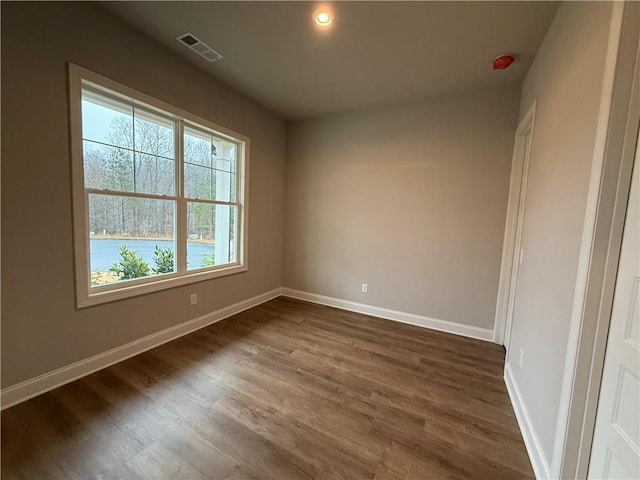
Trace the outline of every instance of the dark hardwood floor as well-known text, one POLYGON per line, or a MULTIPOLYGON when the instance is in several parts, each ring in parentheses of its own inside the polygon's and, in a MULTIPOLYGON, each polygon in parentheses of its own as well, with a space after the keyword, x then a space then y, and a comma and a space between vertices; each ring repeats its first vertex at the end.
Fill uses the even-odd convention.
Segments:
POLYGON ((502 378, 504 351, 497 345, 284 298, 277 299, 4 411, 2 415, 2 479, 88 478, 333 479, 533 478, 533 474, 502 378))

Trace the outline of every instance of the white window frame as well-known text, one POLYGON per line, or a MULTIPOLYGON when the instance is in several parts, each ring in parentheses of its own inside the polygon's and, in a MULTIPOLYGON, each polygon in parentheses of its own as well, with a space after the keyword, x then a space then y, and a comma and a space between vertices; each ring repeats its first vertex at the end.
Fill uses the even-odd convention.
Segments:
MULTIPOLYGON (((73 221, 75 264, 76 304, 78 308, 86 307, 193 283, 248 271, 248 195, 249 137, 200 117, 74 64, 69 64, 70 137, 71 142, 73 221), (92 287, 90 266, 88 202, 89 189, 85 188, 82 123, 82 90, 84 84, 97 91, 103 91, 108 95, 169 117, 175 121, 176 149, 175 159, 177 168, 174 196, 160 196, 135 193, 135 197, 149 197, 176 201, 176 232, 175 236, 176 252, 176 272, 157 276, 152 276, 92 287), (237 206, 236 263, 207 267, 187 271, 185 261, 179 260, 184 256, 186 260, 187 227, 186 222, 188 202, 202 200, 185 198, 183 180, 184 162, 182 148, 184 125, 211 130, 215 135, 232 141, 238 145, 236 198, 237 206)), ((216 203, 204 199, 203 203, 216 203)), ((113 194, 120 195, 120 191, 113 194)))

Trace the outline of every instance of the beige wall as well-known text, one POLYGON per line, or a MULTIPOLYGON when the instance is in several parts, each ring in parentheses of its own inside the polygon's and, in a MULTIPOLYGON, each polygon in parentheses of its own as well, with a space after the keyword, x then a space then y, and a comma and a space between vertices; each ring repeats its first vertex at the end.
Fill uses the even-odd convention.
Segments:
POLYGON ((5 2, 2 6, 2 382, 3 388, 109 349, 282 285, 282 246, 286 125, 278 118, 109 15, 95 5, 82 3, 42 4, 5 2), (66 61, 72 61, 136 89, 251 137, 249 202, 249 272, 80 310, 74 309, 74 289, 66 61), (199 293, 199 305, 189 307, 189 293, 199 293))
POLYGON ((611 11, 611 3, 570 2, 562 4, 552 25, 523 84, 520 115, 524 115, 533 102, 537 100, 523 232, 524 262, 520 269, 508 360, 548 462, 551 458, 558 415, 562 380, 584 220, 588 187, 594 151, 595 135, 601 97, 611 11), (524 352, 524 362, 521 370, 518 360, 521 348, 524 352))
POLYGON ((289 126, 287 165, 284 286, 304 291, 463 324, 487 328, 493 327, 506 209, 510 168, 519 97, 518 89, 448 97, 295 123, 289 126), (360 293, 361 283, 368 283, 369 294, 360 293))

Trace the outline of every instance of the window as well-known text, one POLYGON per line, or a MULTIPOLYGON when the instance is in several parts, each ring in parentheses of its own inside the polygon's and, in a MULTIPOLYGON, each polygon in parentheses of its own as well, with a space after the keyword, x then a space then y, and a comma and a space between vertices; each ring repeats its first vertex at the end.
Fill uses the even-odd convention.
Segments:
POLYGON ((74 65, 70 65, 70 84, 77 302, 82 307, 247 270, 245 183, 246 177, 248 138, 74 65))

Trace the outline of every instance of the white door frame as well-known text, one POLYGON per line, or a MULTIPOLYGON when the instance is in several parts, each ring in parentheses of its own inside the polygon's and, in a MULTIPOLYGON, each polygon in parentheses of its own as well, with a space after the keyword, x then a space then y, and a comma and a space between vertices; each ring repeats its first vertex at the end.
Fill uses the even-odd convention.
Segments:
POLYGON ((528 180, 530 154, 535 116, 536 102, 534 102, 518 126, 515 135, 514 150, 512 160, 508 204, 503 246, 493 339, 494 343, 501 344, 508 350, 515 299, 521 245, 523 222, 528 180))
MULTIPOLYGON (((629 383, 638 382, 640 366, 640 350, 633 340, 632 329, 637 329, 640 321, 640 313, 637 309, 637 298, 640 267, 640 191, 640 142, 637 141, 633 165, 632 184, 625 219, 622 246, 619 261, 602 377, 587 479, 613 478, 611 468, 625 470, 624 478, 640 478, 640 453, 632 445, 638 445, 638 438, 631 424, 623 423, 630 420, 628 416, 636 416, 636 426, 640 426, 640 421, 637 417, 639 412, 633 408, 634 395, 629 387, 629 383)), ((640 408, 636 403, 635 409, 640 408)))
POLYGON ((603 103, 598 128, 602 135, 597 137, 585 225, 586 258, 579 272, 567 353, 559 414, 550 474, 555 478, 585 478, 588 470, 607 340, 623 231, 640 120, 640 2, 616 2, 613 7, 610 47, 616 49, 610 64, 606 65, 603 92, 603 103))

